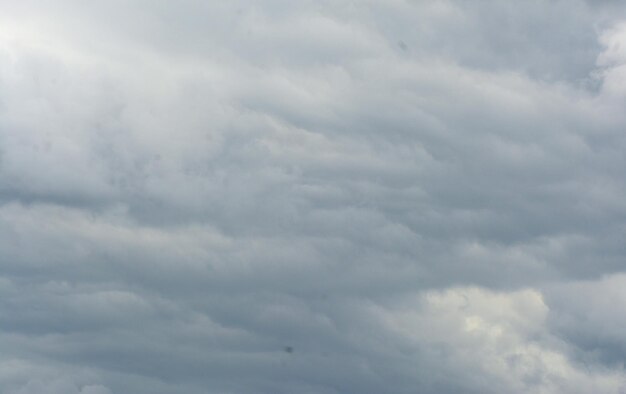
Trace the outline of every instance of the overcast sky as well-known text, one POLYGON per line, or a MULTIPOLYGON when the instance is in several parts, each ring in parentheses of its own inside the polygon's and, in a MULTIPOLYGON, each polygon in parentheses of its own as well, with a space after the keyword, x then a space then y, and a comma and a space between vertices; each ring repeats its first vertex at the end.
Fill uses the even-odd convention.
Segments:
POLYGON ((0 0, 0 392, 10 394, 359 394, 533 393, 552 394, 626 393, 626 8, 621 1, 497 0, 229 0, 0 0))

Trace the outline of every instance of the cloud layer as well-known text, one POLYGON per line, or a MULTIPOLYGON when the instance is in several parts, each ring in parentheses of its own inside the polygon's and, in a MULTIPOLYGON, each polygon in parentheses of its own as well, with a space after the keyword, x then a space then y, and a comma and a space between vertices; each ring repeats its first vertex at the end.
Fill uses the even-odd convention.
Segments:
POLYGON ((623 323, 626 222, 625 189, 626 16, 617 2, 551 1, 506 2, 418 1, 142 1, 29 1, 0 3, 0 345, 0 391, 13 394, 210 393, 626 393, 623 323))

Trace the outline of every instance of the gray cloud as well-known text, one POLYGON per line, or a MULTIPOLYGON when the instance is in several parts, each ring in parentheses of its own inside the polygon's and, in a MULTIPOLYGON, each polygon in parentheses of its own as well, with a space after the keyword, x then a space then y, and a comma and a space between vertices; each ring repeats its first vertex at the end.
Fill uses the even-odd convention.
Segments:
POLYGON ((621 329, 623 325, 623 312, 624 304, 623 287, 624 275, 620 274, 593 281, 584 281, 570 282, 549 287, 545 292, 547 302, 554 311, 549 322, 554 331, 570 342, 576 345, 574 354, 583 361, 591 363, 600 361, 609 365, 618 365, 624 362, 624 336, 621 329))
POLYGON ((621 325, 610 306, 621 304, 619 289, 623 272, 626 205, 623 200, 625 64, 623 14, 612 2, 529 1, 524 3, 439 1, 291 2, 94 2, 33 0, 0 5, 0 344, 0 389, 10 393, 396 393, 528 393, 616 393, 625 390, 621 325))

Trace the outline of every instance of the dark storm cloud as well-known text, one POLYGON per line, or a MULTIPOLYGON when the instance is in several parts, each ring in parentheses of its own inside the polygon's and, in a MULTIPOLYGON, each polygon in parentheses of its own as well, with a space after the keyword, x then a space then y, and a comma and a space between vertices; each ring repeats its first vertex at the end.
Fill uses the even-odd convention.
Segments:
POLYGON ((607 293, 621 306, 618 289, 625 253, 624 115, 626 43, 621 13, 610 2, 556 1, 502 2, 406 1, 232 2, 91 2, 42 0, 0 5, 0 343, 0 388, 7 393, 380 393, 619 392, 624 386, 622 337, 602 295, 607 293), (596 313, 585 315, 586 301, 596 313))

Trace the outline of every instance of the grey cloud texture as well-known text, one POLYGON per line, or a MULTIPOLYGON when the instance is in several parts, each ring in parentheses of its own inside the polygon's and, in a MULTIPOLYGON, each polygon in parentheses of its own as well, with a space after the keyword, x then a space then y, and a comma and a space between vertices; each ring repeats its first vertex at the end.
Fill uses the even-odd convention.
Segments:
POLYGON ((617 2, 553 1, 504 2, 494 1, 232 1, 38 1, 0 2, 0 346, 0 391, 11 393, 484 393, 625 393, 625 348, 620 311, 626 307, 622 286, 626 248, 625 157, 626 17, 617 2))

